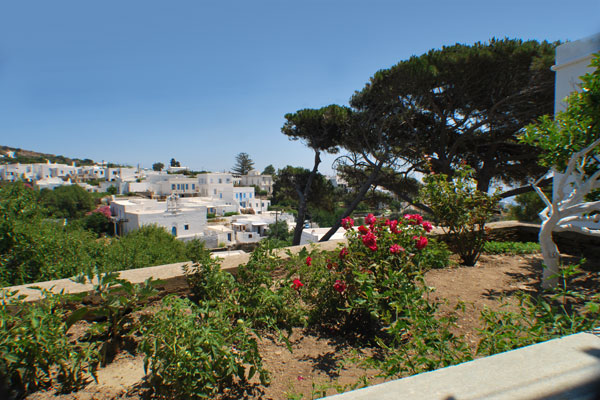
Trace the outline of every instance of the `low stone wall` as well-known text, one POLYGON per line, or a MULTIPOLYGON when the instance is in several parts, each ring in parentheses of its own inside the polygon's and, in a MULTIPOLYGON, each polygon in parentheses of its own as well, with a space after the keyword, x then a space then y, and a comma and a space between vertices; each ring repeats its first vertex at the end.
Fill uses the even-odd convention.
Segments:
MULTIPOLYGON (((187 284, 183 270, 183 266, 192 262, 190 261, 177 263, 143 268, 120 271, 120 277, 134 283, 143 283, 147 278, 160 279, 163 283, 157 287, 162 295, 181 291, 187 288, 187 284)), ((80 284, 67 279, 56 280, 2 288, 5 290, 14 291, 26 296, 25 301, 36 301, 41 299, 41 292, 34 287, 46 289, 55 293, 63 292, 67 294, 87 293, 93 290, 93 283, 80 284)), ((215 255, 222 259, 221 267, 224 271, 235 273, 239 265, 247 263, 251 254, 229 254, 225 252, 220 252, 215 255)), ((310 245, 322 250, 335 250, 339 243, 345 243, 344 239, 310 245)), ((303 245, 289 247, 277 250, 277 254, 283 258, 287 258, 287 251, 296 254, 309 245, 303 245)), ((94 301, 89 298, 85 301, 94 301)))

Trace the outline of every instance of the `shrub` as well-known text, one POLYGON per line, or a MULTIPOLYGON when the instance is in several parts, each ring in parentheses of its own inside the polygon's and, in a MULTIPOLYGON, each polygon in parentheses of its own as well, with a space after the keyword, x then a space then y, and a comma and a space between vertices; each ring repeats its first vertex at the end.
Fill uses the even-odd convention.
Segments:
POLYGON ((456 174, 451 179, 442 174, 429 175, 423 178, 425 185, 421 188, 420 193, 421 200, 430 207, 437 222, 442 227, 449 237, 450 248, 461 257, 462 263, 469 266, 475 265, 485 242, 485 223, 489 220, 496 208, 498 198, 476 190, 476 182, 472 177, 473 171, 470 167, 462 166, 456 170, 456 174))
POLYGON ((216 307, 203 302, 196 306, 188 300, 171 296, 167 296, 163 301, 163 306, 152 318, 148 318, 141 326, 142 338, 139 348, 144 354, 144 367, 148 374, 148 381, 157 394, 165 395, 171 398, 211 398, 225 387, 229 387, 238 380, 244 383, 258 372, 261 383, 268 384, 268 373, 262 366, 262 360, 259 354, 254 334, 246 322, 240 319, 234 322, 229 317, 224 303, 216 307))
POLYGON ((35 303, 23 302, 23 296, 16 296, 16 292, 1 291, 0 296, 0 389, 8 397, 20 397, 28 393, 58 384, 58 392, 67 392, 81 387, 86 381, 90 373, 94 378, 97 362, 97 349, 95 344, 71 344, 67 335, 67 314, 62 306, 66 297, 44 291, 42 300, 35 303))
POLYGON ((76 282, 83 283, 93 282, 93 290, 91 294, 99 297, 98 304, 93 306, 82 306, 72 313, 66 321, 69 325, 83 318, 93 319, 95 321, 88 330, 92 339, 101 341, 100 352, 100 360, 103 366, 118 352, 125 336, 134 331, 136 328, 131 317, 132 312, 140 310, 148 298, 157 293, 155 286, 161 282, 148 278, 142 285, 133 284, 127 280, 118 278, 119 274, 115 272, 105 273, 96 272, 95 274, 90 274, 87 278, 82 275, 76 278, 76 282))
POLYGON ((540 252, 540 247, 539 243, 535 242, 507 242, 489 241, 484 244, 483 252, 491 254, 532 254, 540 252))

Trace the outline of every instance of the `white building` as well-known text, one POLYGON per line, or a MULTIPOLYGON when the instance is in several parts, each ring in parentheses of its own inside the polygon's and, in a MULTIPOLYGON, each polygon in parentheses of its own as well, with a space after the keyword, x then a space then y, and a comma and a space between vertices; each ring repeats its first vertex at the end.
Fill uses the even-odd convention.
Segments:
POLYGON ((39 190, 46 189, 53 190, 58 187, 64 186, 68 186, 72 185, 71 179, 64 180, 58 177, 52 177, 40 179, 35 181, 35 185, 39 190))
POLYGON ((252 170, 246 175, 242 175, 237 178, 241 186, 257 186, 261 190, 266 191, 269 195, 272 194, 273 188, 273 179, 271 175, 261 175, 257 170, 252 170))
POLYGON ((154 200, 135 198, 116 199, 111 202, 111 213, 115 218, 118 225, 118 232, 122 235, 138 229, 143 226, 154 224, 163 227, 171 234, 179 239, 186 240, 197 238, 202 239, 207 223, 207 207, 199 202, 190 202, 173 195, 163 202, 154 200))
MULTIPOLYGON (((300 242, 300 245, 303 245, 311 243, 316 243, 328 232, 330 228, 326 227, 327 228, 309 228, 303 229, 300 242)), ((345 229, 341 228, 337 228, 339 229, 331 236, 330 240, 344 239, 345 229)))

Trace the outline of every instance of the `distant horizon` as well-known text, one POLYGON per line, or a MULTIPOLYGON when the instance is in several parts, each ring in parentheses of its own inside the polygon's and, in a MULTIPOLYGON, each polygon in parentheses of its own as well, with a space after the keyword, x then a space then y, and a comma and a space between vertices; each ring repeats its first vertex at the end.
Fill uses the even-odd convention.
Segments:
MULTIPOLYGON (((247 152, 260 172, 271 163, 277 170, 288 165, 312 168, 313 153, 300 142, 291 141, 280 132, 286 113, 333 104, 346 105, 354 92, 362 89, 375 72, 427 51, 456 43, 471 44, 497 38, 556 41, 577 40, 600 32, 600 1, 576 0, 568 4, 554 0, 525 2, 513 0, 491 3, 462 0, 456 2, 434 1, 423 4, 378 0, 367 2, 356 0, 308 0, 292 3, 269 0, 247 2, 231 0, 215 3, 182 0, 171 5, 155 0, 119 2, 85 3, 72 0, 57 0, 51 3, 34 0, 34 8, 31 3, 9 2, 0 6, 0 141, 8 146, 78 158, 147 167, 174 158, 193 170, 226 171, 233 167, 237 153, 247 152)), ((330 176, 335 155, 323 155, 319 172, 330 176)))

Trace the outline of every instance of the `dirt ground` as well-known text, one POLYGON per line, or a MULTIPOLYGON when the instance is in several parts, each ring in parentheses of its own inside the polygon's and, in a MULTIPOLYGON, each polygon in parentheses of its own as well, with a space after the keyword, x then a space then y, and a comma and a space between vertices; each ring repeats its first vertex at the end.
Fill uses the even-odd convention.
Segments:
MULTIPOLYGON (((259 345, 264 364, 271 374, 272 382, 267 388, 250 387, 246 393, 230 393, 227 398, 281 399, 296 398, 310 399, 320 397, 321 389, 328 386, 327 395, 336 394, 338 389, 349 390, 366 378, 370 384, 383 382, 381 378, 376 378, 377 371, 360 369, 355 363, 343 361, 353 356, 359 359, 368 355, 369 349, 365 349, 365 354, 355 354, 347 343, 339 338, 318 336, 299 329, 291 335, 292 352, 271 337, 261 337, 259 345)), ((479 313, 484 306, 497 308, 501 297, 510 295, 517 291, 539 291, 539 278, 541 274, 541 255, 508 256, 504 255, 482 255, 476 267, 462 267, 458 266, 427 272, 426 285, 436 288, 431 297, 440 300, 446 299, 446 304, 441 307, 442 312, 450 312, 459 301, 465 302, 465 312, 459 315, 457 333, 462 334, 474 349, 478 343, 476 329, 479 325, 479 313)), ((77 393, 56 396, 52 391, 32 394, 28 400, 46 400, 50 399, 75 400, 142 399, 147 392, 143 386, 144 371, 142 357, 123 352, 112 363, 98 371, 98 383, 93 382, 77 393)), ((587 272, 577 283, 593 291, 599 282, 597 273, 587 272)), ((588 263, 589 269, 598 271, 597 265, 588 263)))

